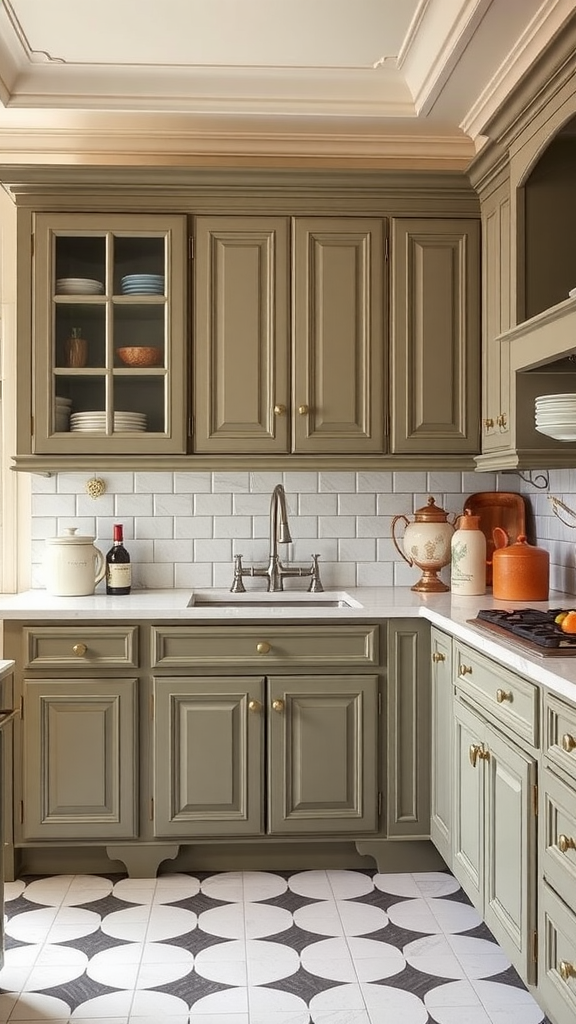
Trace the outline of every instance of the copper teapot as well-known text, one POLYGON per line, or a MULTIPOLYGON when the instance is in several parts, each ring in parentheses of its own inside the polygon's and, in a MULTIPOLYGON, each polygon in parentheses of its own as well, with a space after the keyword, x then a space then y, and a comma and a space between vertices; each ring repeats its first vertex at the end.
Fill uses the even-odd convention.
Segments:
POLYGON ((440 580, 436 574, 451 561, 451 541, 455 526, 448 521, 449 513, 437 506, 433 497, 429 497, 427 505, 414 512, 414 521, 410 522, 405 515, 395 515, 392 521, 392 539, 397 550, 403 559, 411 566, 415 565, 424 572, 417 583, 410 588, 414 591, 431 592, 446 592, 450 588, 440 580), (402 539, 403 551, 399 545, 395 531, 397 523, 402 521, 406 524, 402 539))

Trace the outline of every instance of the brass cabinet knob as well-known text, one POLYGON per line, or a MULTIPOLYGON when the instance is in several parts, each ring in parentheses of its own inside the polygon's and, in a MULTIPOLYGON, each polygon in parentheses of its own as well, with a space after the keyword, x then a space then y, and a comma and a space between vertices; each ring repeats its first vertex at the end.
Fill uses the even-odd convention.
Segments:
POLYGON ((432 653, 432 661, 435 663, 444 662, 445 660, 445 655, 442 653, 436 651, 432 653))
POLYGON ((501 413, 497 418, 496 422, 498 426, 502 429, 507 429, 507 418, 505 414, 501 413))
POLYGON ((568 753, 572 752, 576 747, 576 738, 570 734, 567 733, 562 736, 561 745, 563 750, 568 753))
POLYGON ((271 648, 270 644, 264 641, 263 641, 256 644, 256 649, 258 654, 266 654, 270 652, 271 648))
POLYGON ((280 713, 280 712, 284 711, 284 701, 279 699, 272 700, 272 709, 276 712, 280 713))
POLYGON ((574 964, 567 961, 560 961, 558 968, 559 973, 561 977, 564 981, 568 981, 572 977, 576 977, 576 968, 574 964))
POLYGON ((513 696, 512 692, 506 691, 502 689, 498 688, 496 692, 496 699, 498 703, 502 703, 506 701, 513 702, 513 696))
POLYGON ((249 710, 254 713, 262 711, 262 705, 259 701, 255 700, 250 700, 248 706, 249 710))
POLYGON ((483 421, 485 429, 493 429, 494 425, 494 419, 492 418, 487 418, 483 421))
POLYGON ((557 839, 557 845, 559 849, 562 853, 566 853, 570 849, 576 850, 576 841, 575 839, 564 834, 560 834, 557 839))
POLYGON ((460 675, 472 674, 472 667, 467 665, 461 664, 458 669, 460 675))
POLYGON ((298 413, 301 415, 307 415, 309 412, 309 406, 305 404, 298 406, 298 413))
POLYGON ((84 657, 87 651, 87 646, 83 643, 79 643, 74 645, 72 649, 74 654, 79 657, 84 657))
POLYGON ((278 404, 274 406, 273 411, 275 416, 281 416, 285 415, 286 411, 286 406, 282 404, 278 404))
POLYGON ((474 768, 477 766, 477 760, 489 760, 489 751, 481 744, 476 744, 472 743, 469 748, 469 756, 470 762, 474 768))

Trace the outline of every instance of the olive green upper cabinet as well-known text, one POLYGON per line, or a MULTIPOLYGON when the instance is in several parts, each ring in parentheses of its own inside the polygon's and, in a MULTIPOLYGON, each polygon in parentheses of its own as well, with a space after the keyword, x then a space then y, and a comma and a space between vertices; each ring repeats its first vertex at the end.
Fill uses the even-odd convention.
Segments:
POLYGON ((212 216, 195 219, 195 362, 194 451, 202 453, 347 454, 385 452, 385 332, 384 219, 360 217, 234 217, 212 216))
POLYGON ((398 218, 392 220, 391 265, 391 450, 393 454, 416 454, 433 453, 458 454, 477 453, 479 444, 480 356, 480 226, 477 220, 442 218, 398 218))
POLYGON ((31 441, 23 425, 20 451, 36 454, 140 454, 185 452, 185 313, 186 217, 175 216, 39 214, 34 217, 33 285, 35 298, 33 328, 33 427, 31 441))
POLYGON ((483 345, 482 452, 487 453, 510 446, 510 347, 508 342, 502 341, 499 336, 510 328, 511 320, 511 272, 510 185, 507 179, 486 190, 482 198, 482 231, 483 237, 482 268, 483 298, 482 319, 483 345))

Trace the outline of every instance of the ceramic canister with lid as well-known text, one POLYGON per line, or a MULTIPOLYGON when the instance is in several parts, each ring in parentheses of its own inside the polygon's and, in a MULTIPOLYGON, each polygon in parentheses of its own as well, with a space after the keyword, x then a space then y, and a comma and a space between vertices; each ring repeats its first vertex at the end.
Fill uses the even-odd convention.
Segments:
POLYGON ((77 535, 77 528, 68 528, 65 535, 48 540, 44 561, 46 591, 55 596, 86 596, 94 594, 95 585, 103 579, 105 571, 105 562, 103 554, 94 544, 94 537, 77 535))
POLYGON ((498 548, 494 551, 492 563, 493 573, 493 597, 500 600, 513 601, 546 601, 549 595, 549 555, 547 550, 528 544, 526 535, 520 535, 515 543, 508 546, 498 548))
POLYGON ((451 539, 451 589, 453 593, 465 596, 483 595, 486 590, 486 536, 480 528, 480 517, 471 513, 470 509, 465 509, 463 515, 459 517, 456 523, 456 529, 451 539))

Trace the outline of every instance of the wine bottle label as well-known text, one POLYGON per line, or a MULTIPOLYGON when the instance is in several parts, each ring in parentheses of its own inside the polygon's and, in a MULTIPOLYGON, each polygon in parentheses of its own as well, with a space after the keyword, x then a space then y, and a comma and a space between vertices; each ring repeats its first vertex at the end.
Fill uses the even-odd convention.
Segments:
POLYGON ((131 564, 109 564, 107 570, 107 582, 109 586, 116 588, 123 588, 131 586, 131 564))

